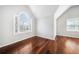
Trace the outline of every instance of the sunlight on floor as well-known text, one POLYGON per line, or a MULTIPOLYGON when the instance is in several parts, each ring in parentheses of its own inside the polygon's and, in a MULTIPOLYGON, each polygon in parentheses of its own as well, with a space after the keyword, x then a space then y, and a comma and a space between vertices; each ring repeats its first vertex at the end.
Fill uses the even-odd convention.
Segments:
POLYGON ((32 51, 32 43, 30 43, 28 44, 23 47, 21 47, 23 48, 19 50, 19 53, 24 53, 22 54, 27 53, 31 53, 32 51))
POLYGON ((65 45, 66 46, 64 50, 66 54, 67 53, 79 53, 79 46, 76 42, 69 40, 68 40, 65 45))

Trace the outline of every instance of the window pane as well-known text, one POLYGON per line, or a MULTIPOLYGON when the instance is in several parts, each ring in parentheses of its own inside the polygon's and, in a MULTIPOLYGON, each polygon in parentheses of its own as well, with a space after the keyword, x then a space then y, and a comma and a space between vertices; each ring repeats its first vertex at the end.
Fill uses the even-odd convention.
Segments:
POLYGON ((72 19, 68 19, 67 22, 67 31, 79 31, 79 18, 70 18, 72 19))

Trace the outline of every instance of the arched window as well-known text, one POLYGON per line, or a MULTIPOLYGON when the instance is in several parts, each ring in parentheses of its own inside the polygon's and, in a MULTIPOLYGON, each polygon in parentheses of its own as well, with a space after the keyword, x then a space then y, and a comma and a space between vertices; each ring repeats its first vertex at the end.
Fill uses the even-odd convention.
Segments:
POLYGON ((31 31, 31 23, 29 15, 24 11, 20 12, 15 16, 15 25, 14 27, 15 29, 14 28, 15 34, 28 32, 31 31))

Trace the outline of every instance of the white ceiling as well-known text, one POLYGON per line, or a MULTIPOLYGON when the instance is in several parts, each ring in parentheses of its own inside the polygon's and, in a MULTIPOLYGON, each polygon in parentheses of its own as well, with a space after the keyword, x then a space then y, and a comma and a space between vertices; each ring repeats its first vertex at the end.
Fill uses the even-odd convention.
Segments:
POLYGON ((35 17, 36 16, 38 18, 40 18, 52 15, 54 14, 59 6, 57 5, 31 5, 29 6, 32 11, 35 17))

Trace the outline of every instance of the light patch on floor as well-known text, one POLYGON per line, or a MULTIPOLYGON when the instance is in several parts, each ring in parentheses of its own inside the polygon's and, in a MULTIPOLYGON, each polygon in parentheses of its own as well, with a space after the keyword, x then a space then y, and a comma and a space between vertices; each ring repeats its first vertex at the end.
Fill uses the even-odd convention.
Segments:
POLYGON ((65 45, 65 50, 64 48, 65 53, 79 53, 79 46, 76 42, 69 40, 68 40, 65 45))
POLYGON ((24 46, 23 48, 22 46, 22 50, 21 48, 18 53, 24 54, 28 53, 27 54, 32 52, 32 43, 28 43, 30 44, 24 46))

